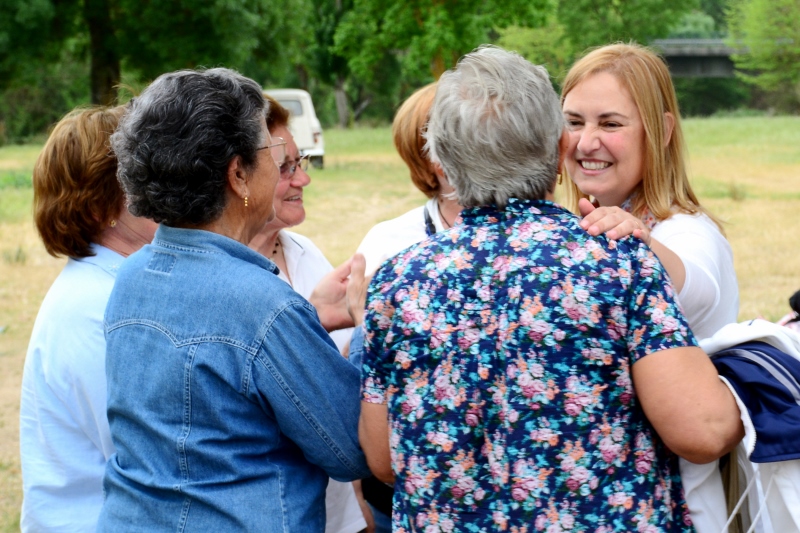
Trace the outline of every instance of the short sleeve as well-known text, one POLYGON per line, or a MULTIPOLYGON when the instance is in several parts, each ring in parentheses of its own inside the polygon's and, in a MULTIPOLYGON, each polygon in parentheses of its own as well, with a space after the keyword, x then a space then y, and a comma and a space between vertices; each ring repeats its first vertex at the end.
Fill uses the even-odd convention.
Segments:
POLYGON ((391 273, 391 269, 385 267, 380 269, 370 284, 367 297, 367 307, 364 319, 365 331, 363 359, 361 378, 362 382, 362 401, 379 404, 387 403, 386 393, 391 380, 392 372, 391 354, 385 345, 391 337, 394 309, 392 302, 391 284, 385 282, 386 272, 391 273))
POLYGON ((640 243, 632 250, 633 258, 631 262, 631 283, 629 299, 627 307, 628 315, 628 324, 626 341, 634 362, 650 353, 680 347, 697 346, 697 341, 692 333, 675 297, 674 289, 661 263, 655 255, 646 245, 640 243))
POLYGON ((678 295, 681 307, 696 336, 701 339, 709 337, 726 324, 736 322, 739 308, 738 284, 733 262, 733 253, 729 244, 716 225, 705 215, 677 214, 655 226, 651 236, 679 256, 685 269, 685 278, 683 287, 678 295))

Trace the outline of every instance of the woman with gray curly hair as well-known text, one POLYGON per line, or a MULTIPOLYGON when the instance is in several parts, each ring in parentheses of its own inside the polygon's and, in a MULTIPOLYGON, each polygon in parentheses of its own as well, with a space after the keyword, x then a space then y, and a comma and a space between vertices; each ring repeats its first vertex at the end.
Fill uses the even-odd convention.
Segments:
POLYGON ((160 223, 152 244, 131 255, 120 269, 105 313, 109 425, 117 452, 109 460, 104 481, 106 497, 98 525, 98 531, 142 530, 219 531, 325 531, 324 494, 328 476, 347 482, 368 473, 356 435, 358 372, 338 352, 326 331, 349 324, 341 306, 349 266, 339 269, 311 298, 317 309, 278 278, 276 265, 246 245, 274 215, 273 198, 286 143, 269 135, 265 119, 269 110, 258 84, 226 68, 201 71, 181 71, 162 75, 131 103, 111 141, 119 161, 118 175, 128 198, 129 211, 160 223))
POLYGON ((650 248, 631 238, 616 241, 586 233, 575 216, 553 202, 553 193, 568 141, 558 99, 545 69, 496 47, 483 47, 463 57, 455 69, 440 77, 426 135, 432 161, 441 166, 463 208, 460 223, 402 252, 377 270, 367 294, 360 438, 374 475, 394 485, 393 530, 512 531, 528 527, 540 531, 691 531, 674 452, 698 462, 712 461, 734 447, 744 434, 735 400, 697 344, 676 302, 670 282, 650 248))

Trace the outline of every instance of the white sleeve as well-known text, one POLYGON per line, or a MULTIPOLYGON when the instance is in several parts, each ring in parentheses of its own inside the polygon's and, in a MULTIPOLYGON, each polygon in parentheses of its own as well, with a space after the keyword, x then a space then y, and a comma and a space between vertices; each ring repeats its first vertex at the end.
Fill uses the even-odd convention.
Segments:
POLYGON ((394 219, 379 223, 369 230, 356 251, 363 254, 366 260, 366 274, 370 275, 375 273, 382 263, 409 247, 424 240, 427 236, 425 228, 424 215, 424 206, 420 206, 394 219))
POLYGON ((730 245, 713 222, 706 215, 690 215, 680 214, 658 224, 653 230, 652 237, 677 254, 682 261, 685 269, 685 282, 677 298, 694 333, 700 339, 709 337, 725 324, 736 322, 738 313, 738 286, 733 265, 733 257, 730 245))

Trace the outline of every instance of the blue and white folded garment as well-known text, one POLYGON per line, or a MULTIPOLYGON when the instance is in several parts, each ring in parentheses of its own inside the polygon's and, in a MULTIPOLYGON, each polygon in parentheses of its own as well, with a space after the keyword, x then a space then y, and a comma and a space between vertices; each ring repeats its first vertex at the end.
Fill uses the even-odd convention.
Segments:
POLYGON ((754 320, 724 327, 712 337, 701 342, 701 347, 710 355, 720 375, 737 400, 745 430, 745 437, 740 447, 749 461, 740 461, 749 487, 755 485, 757 497, 750 497, 750 516, 755 520, 760 516, 761 526, 757 530, 767 532, 800 532, 800 335, 791 329, 762 320, 754 320))
POLYGON ((763 341, 753 341, 735 345, 712 355, 712 360, 720 375, 726 378, 746 407, 757 436, 749 459, 756 463, 762 463, 800 459, 800 360, 763 341))

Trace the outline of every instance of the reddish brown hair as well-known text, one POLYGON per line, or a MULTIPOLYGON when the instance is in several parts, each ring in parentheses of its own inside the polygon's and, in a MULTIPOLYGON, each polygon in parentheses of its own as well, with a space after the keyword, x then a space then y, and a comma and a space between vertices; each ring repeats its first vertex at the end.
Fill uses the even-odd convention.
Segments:
POLYGON ((425 140, 423 135, 436 92, 436 83, 432 83, 417 90, 402 104, 395 116, 392 127, 392 133, 395 146, 399 154, 410 169, 412 183, 430 199, 438 194, 440 185, 427 154, 423 152, 425 140))
POLYGON ((288 127, 290 116, 290 112, 276 100, 265 92, 264 97, 269 104, 269 110, 266 121, 268 130, 272 133, 276 128, 283 127, 288 127))
POLYGON ((33 172, 34 208, 34 219, 39 233, 49 254, 56 256, 85 257, 93 255, 89 247, 124 207, 124 194, 116 177, 117 161, 111 152, 109 138, 114 131, 123 112, 123 107, 107 108, 98 107, 72 110, 54 128, 35 164, 33 172))

